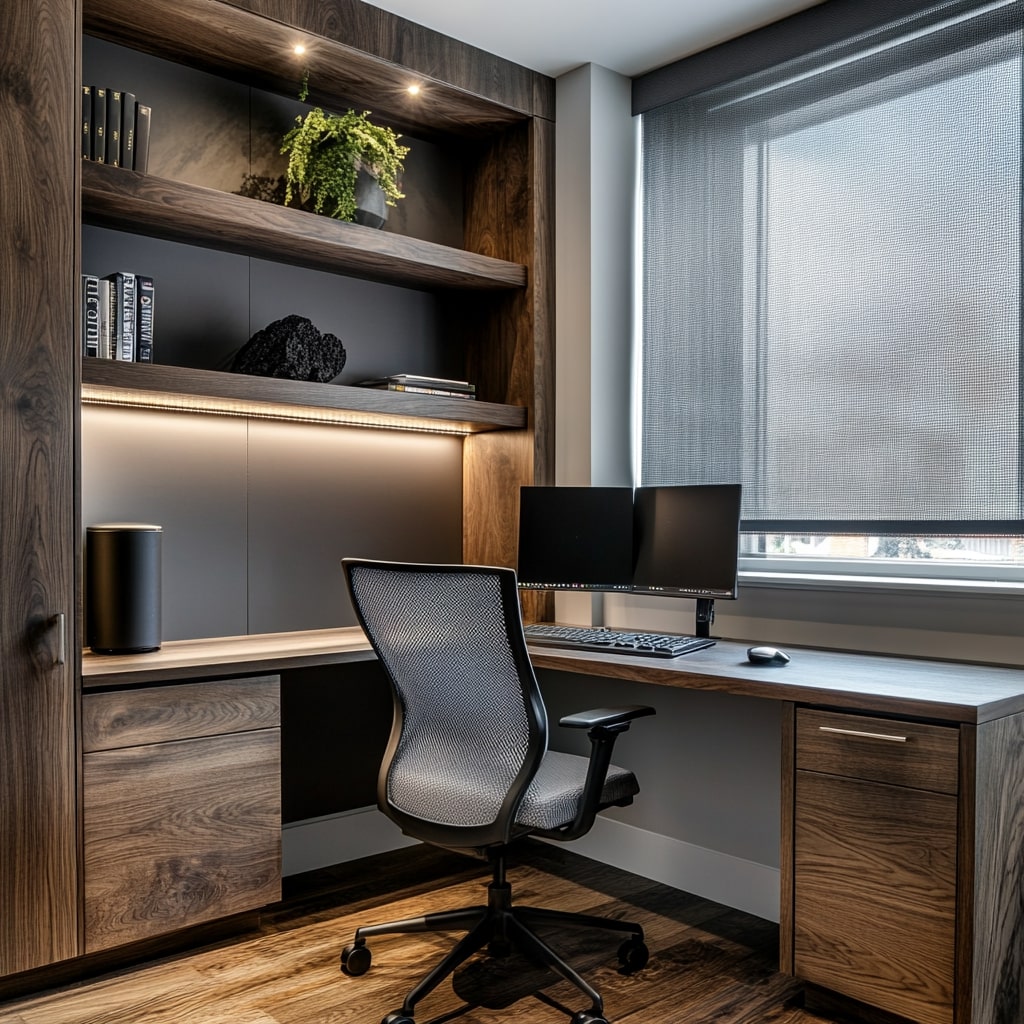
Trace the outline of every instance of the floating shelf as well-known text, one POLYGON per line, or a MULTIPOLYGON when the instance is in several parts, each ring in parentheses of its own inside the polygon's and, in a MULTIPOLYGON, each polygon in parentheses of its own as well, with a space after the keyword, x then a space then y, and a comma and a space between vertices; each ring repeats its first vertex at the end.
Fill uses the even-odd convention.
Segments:
POLYGON ((84 403, 203 412, 230 415, 335 423, 352 426, 462 434, 507 429, 524 429, 528 421, 526 408, 456 398, 383 391, 351 386, 305 382, 197 369, 90 358, 82 361, 82 399, 84 403))
POLYGON ((294 265, 417 289, 512 290, 526 287, 526 268, 522 265, 223 192, 97 163, 82 162, 82 219, 92 224, 294 265))

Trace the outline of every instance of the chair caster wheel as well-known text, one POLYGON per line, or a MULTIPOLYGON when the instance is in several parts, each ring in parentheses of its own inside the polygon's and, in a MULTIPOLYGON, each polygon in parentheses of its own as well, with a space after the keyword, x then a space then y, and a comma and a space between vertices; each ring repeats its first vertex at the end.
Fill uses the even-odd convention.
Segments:
POLYGON ((618 959, 624 971, 630 973, 641 970, 649 961, 649 952, 648 948, 642 939, 635 937, 624 941, 618 951, 618 959))
POLYGON ((345 946, 340 956, 341 970, 345 973, 352 976, 359 976, 365 974, 371 965, 372 957, 369 949, 361 941, 345 946))
POLYGON ((400 1011, 396 1011, 386 1015, 380 1024, 415 1024, 413 1018, 400 1011))

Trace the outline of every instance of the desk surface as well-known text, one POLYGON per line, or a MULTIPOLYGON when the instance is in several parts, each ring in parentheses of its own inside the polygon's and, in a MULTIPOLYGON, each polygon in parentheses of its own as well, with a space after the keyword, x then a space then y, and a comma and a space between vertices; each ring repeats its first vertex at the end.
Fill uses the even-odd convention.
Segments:
MULTIPOLYGON (((534 667, 631 680, 645 683, 912 716, 952 722, 981 723, 1024 710, 1024 669, 796 648, 787 648, 792 659, 788 665, 749 665, 744 644, 720 640, 715 646, 674 659, 645 658, 619 654, 530 647, 534 667)), ((274 671, 371 659, 375 656, 360 629, 350 628, 167 642, 157 652, 137 655, 99 655, 86 651, 83 656, 83 687, 87 689, 168 681, 215 675, 274 671)))

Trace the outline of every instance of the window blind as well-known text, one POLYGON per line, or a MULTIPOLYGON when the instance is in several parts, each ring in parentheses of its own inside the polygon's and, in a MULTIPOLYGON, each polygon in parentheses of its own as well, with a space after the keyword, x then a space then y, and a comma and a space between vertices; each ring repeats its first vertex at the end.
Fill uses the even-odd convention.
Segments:
POLYGON ((744 529, 763 532, 1022 533, 1021 184, 1022 3, 935 4, 784 62, 648 110, 642 116, 642 316, 640 477, 644 485, 743 482, 744 529))

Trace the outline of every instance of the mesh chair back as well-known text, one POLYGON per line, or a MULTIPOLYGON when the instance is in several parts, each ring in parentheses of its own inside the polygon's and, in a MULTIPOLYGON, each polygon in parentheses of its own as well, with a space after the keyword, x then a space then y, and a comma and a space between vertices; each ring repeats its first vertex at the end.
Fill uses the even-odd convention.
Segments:
POLYGON ((344 559, 345 572, 357 614, 394 688, 395 720, 378 790, 381 806, 409 833, 441 845, 479 847, 509 840, 515 811, 546 749, 546 717, 523 638, 515 576, 512 570, 488 567, 412 565, 344 559))

